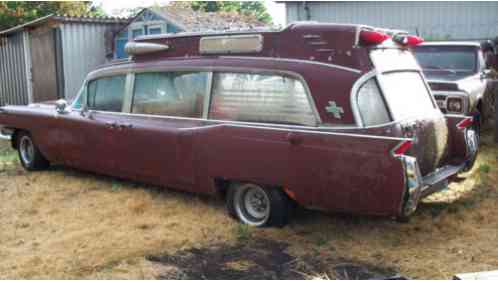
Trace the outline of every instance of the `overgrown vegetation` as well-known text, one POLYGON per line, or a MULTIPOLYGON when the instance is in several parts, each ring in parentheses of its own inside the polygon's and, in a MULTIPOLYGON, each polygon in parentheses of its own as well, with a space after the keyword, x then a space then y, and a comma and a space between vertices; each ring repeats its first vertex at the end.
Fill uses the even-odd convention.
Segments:
POLYGON ((93 7, 91 1, 30 1, 0 1, 0 30, 7 29, 33 20, 51 14, 57 14, 73 16, 100 16, 104 15, 103 11, 98 7, 93 7))
POLYGON ((252 15, 256 17, 259 20, 266 23, 271 23, 272 19, 265 6, 263 1, 191 1, 190 4, 192 9, 197 10, 201 10, 207 12, 217 12, 221 11, 228 12, 237 12, 241 14, 252 15))

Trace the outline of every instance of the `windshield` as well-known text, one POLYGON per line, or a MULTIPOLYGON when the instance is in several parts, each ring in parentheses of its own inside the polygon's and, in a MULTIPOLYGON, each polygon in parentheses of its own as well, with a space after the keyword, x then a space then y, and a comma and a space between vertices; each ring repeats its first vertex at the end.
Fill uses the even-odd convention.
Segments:
POLYGON ((446 71, 454 73, 461 72, 475 72, 477 68, 476 65, 477 61, 475 49, 474 47, 450 46, 422 46, 414 49, 415 56, 421 67, 426 71, 446 71))
POLYGON ((401 72, 389 72, 378 76, 378 78, 381 82, 385 97, 392 115, 395 120, 401 120, 418 116, 422 116, 431 114, 435 111, 435 106, 432 101, 430 94, 419 72, 413 71, 405 71, 401 72))

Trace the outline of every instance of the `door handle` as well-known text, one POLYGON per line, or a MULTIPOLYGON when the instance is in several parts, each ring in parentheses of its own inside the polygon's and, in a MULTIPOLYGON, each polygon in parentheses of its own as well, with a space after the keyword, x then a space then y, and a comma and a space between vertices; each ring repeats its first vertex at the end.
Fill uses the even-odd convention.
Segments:
POLYGON ((130 123, 122 123, 124 124, 119 124, 118 127, 120 129, 129 129, 133 127, 134 126, 130 123))
POLYGON ((112 129, 118 128, 116 127, 118 126, 116 122, 106 122, 105 124, 107 128, 112 129))
POLYGON ((291 132, 287 134, 286 138, 289 143, 293 145, 298 145, 302 143, 303 141, 302 137, 297 134, 298 133, 291 132))

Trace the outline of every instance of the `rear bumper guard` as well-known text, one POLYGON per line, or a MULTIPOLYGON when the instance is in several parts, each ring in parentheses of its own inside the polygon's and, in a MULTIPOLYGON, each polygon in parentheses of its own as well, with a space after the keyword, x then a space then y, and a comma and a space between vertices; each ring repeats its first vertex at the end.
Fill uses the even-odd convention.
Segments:
POLYGON ((402 216, 409 216, 415 211, 420 200, 425 197, 435 192, 445 189, 448 185, 448 179, 465 169, 466 163, 456 166, 450 165, 443 167, 424 177, 421 176, 418 163, 415 157, 404 156, 402 161, 405 171, 405 184, 407 188, 408 195, 405 202, 402 212, 402 216))
POLYGON ((407 188, 408 196, 402 211, 404 216, 408 216, 414 212, 421 198, 423 198, 431 194, 447 188, 448 184, 448 179, 463 171, 467 171, 475 159, 478 150, 472 139, 466 137, 468 159, 459 165, 448 165, 438 169, 432 173, 422 177, 421 174, 417 159, 415 157, 407 156, 402 156, 401 160, 402 160, 405 173, 405 184, 407 188))
POLYGON ((12 131, 11 133, 10 131, 6 129, 1 126, 0 127, 0 140, 11 140, 12 135, 12 131))

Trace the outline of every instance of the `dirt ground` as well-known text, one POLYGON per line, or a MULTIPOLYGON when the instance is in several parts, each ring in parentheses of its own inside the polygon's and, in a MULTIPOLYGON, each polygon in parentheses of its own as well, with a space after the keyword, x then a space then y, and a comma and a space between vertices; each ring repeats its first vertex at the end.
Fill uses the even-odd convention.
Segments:
POLYGON ((498 145, 492 143, 492 136, 486 136, 474 169, 461 177, 459 183, 452 183, 448 189, 425 200, 409 223, 398 223, 388 218, 378 218, 328 214, 299 209, 288 227, 256 229, 241 225, 227 216, 222 201, 216 198, 207 198, 81 172, 62 167, 54 167, 45 172, 27 173, 20 167, 15 153, 6 142, 0 142, 0 279, 88 278, 107 279, 188 279, 192 278, 229 279, 258 279, 335 278, 346 279, 386 278, 395 274, 412 278, 435 279, 450 279, 455 273, 494 270, 498 268, 498 145))

